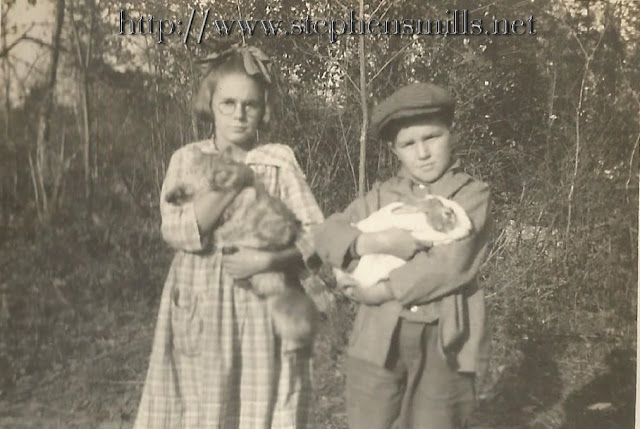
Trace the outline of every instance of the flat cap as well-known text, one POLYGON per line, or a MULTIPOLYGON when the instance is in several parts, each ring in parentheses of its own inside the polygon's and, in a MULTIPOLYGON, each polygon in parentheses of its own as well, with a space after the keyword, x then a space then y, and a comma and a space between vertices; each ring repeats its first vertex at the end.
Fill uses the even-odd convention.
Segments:
POLYGON ((421 116, 430 116, 434 115, 441 116, 448 124, 452 123, 454 110, 454 98, 443 88, 431 83, 414 83, 400 88, 376 106, 373 111, 371 118, 369 130, 371 136, 376 137, 380 137, 386 127, 395 120, 421 116))

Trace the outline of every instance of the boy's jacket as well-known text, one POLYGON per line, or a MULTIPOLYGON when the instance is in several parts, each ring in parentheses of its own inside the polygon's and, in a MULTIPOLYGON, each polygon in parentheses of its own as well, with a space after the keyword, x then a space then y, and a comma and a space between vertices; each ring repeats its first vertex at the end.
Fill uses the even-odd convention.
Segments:
POLYGON ((399 201, 408 203, 423 194, 435 194, 458 202, 466 211, 472 221, 474 230, 468 238, 420 252, 404 265, 392 271, 389 282, 396 299, 378 306, 360 305, 351 336, 348 353, 352 356, 384 366, 399 317, 424 323, 439 322, 441 350, 450 362, 462 372, 482 372, 487 366, 489 346, 483 290, 478 288, 476 275, 488 252, 491 223, 489 186, 464 173, 457 160, 437 181, 425 186, 415 184, 404 170, 382 184, 376 184, 368 194, 350 204, 343 212, 332 215, 315 232, 315 241, 318 254, 332 266, 352 269, 357 261, 351 261, 349 248, 360 232, 352 225, 389 203, 399 201))

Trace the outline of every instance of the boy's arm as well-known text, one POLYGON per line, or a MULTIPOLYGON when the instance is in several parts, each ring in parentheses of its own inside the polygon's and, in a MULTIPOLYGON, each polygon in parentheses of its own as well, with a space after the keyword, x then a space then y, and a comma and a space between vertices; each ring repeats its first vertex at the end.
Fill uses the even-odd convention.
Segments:
POLYGON ((452 292, 470 282, 476 275, 489 250, 489 236, 492 222, 490 211, 490 189, 485 183, 473 182, 461 189, 455 198, 465 209, 473 224, 474 230, 469 237, 446 245, 436 246, 427 251, 417 253, 413 259, 391 272, 389 282, 390 289, 394 295, 395 299, 404 305, 419 305, 438 299, 452 292))
POLYGON ((314 235, 314 240, 317 252, 321 259, 333 267, 342 268, 346 268, 352 261, 354 256, 353 247, 356 237, 361 233, 353 224, 364 218, 370 213, 378 209, 378 190, 374 187, 365 197, 359 198, 354 201, 342 212, 335 213, 326 219, 324 223, 315 228, 314 235))

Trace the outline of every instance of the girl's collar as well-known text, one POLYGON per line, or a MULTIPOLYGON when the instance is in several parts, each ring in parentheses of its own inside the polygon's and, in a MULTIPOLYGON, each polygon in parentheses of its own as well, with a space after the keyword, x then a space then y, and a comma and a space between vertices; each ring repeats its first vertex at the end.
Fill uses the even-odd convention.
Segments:
POLYGON ((213 137, 208 140, 206 140, 206 142, 200 149, 202 152, 210 154, 214 154, 219 152, 218 148, 215 142, 213 137))
MULTIPOLYGON (((221 153, 223 150, 220 149, 215 140, 215 136, 212 136, 208 141, 208 142, 204 148, 203 147, 203 152, 215 154, 216 153, 221 153)), ((252 150, 247 150, 244 154, 244 158, 243 156, 241 160, 238 161, 246 162, 246 159, 248 154, 252 150)), ((253 149, 254 149, 259 146, 255 145, 253 149)))

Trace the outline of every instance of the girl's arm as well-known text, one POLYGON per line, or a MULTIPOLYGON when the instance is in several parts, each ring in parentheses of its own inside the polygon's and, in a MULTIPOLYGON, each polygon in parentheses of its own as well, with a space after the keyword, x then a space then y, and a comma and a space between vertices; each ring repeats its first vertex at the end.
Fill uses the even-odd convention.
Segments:
POLYGON ((295 266, 302 267, 304 263, 301 251, 295 245, 288 248, 278 251, 269 252, 268 265, 269 270, 281 271, 294 265, 295 266))
POLYGON ((223 212, 238 194, 240 190, 232 190, 225 192, 210 191, 193 201, 194 208, 194 212, 200 235, 209 234, 215 227, 223 212))
POLYGON ((268 251, 249 248, 241 248, 232 254, 223 255, 223 264, 227 272, 234 278, 247 278, 259 273, 271 271, 282 271, 293 267, 304 267, 302 256, 300 251, 295 245, 279 251, 268 251))

